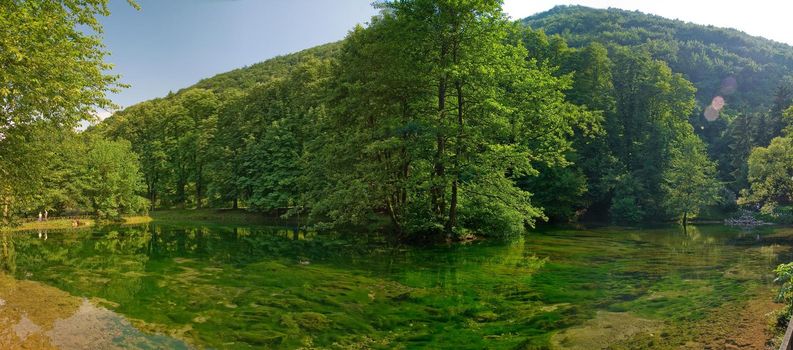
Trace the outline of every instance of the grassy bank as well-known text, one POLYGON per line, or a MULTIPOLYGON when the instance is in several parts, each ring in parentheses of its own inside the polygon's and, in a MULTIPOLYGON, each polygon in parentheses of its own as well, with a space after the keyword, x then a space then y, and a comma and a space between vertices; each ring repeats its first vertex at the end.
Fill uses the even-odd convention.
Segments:
MULTIPOLYGON (((19 226, 8 228, 0 228, 0 231, 5 232, 23 231, 32 230, 45 230, 68 229, 82 229, 95 226, 98 223, 92 219, 80 219, 80 225, 76 227, 72 226, 73 219, 52 219, 54 220, 26 222, 19 226)), ((133 225, 147 223, 153 220, 151 216, 127 216, 123 218, 122 225, 133 225)))
MULTIPOLYGON (((61 229, 73 229, 72 222, 74 220, 68 219, 52 219, 54 220, 26 222, 15 227, 0 228, 0 231, 10 232, 15 231, 61 229)), ((95 226, 96 222, 91 219, 80 219, 80 225, 76 228, 83 228, 95 226)))
MULTIPOLYGON (((243 209, 164 209, 150 212, 148 216, 124 216, 121 225, 133 225, 149 223, 153 221, 177 223, 198 223, 228 225, 286 225, 295 223, 296 221, 282 219, 276 216, 250 212, 243 209)), ((72 219, 53 219, 46 221, 40 221, 25 222, 19 226, 8 228, 0 228, 0 232, 8 232, 32 230, 81 229, 107 223, 102 221, 98 222, 92 219, 81 219, 78 227, 72 227, 72 219)))
POLYGON ((247 211, 243 209, 166 209, 152 211, 148 214, 156 221, 182 223, 205 223, 235 225, 248 225, 252 224, 273 225, 285 225, 294 223, 294 220, 286 220, 276 216, 262 214, 247 211))

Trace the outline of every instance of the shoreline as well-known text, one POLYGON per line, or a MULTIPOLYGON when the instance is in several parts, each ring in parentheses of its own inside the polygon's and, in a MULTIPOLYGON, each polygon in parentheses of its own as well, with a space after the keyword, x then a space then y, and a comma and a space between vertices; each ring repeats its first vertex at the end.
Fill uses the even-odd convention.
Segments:
MULTIPOLYGON (((71 219, 53 219, 55 220, 27 222, 15 227, 10 227, 0 228, 0 232, 12 232, 36 230, 60 230, 62 229, 77 230, 94 227, 98 224, 95 219, 85 219, 80 221, 81 225, 73 228, 71 219)), ((114 223, 112 224, 131 225, 142 224, 151 222, 154 219, 150 216, 146 215, 147 216, 122 216, 123 222, 114 223)))

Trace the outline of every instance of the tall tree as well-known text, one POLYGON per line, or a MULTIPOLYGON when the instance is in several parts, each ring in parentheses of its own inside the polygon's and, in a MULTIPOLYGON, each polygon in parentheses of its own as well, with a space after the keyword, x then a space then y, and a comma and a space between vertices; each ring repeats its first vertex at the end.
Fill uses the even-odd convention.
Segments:
POLYGON ((119 219, 122 214, 142 212, 146 210, 148 202, 137 194, 145 190, 143 178, 140 170, 137 156, 132 152, 130 143, 126 141, 110 141, 88 135, 85 138, 87 143, 84 161, 81 167, 85 198, 97 217, 105 219, 119 219))
POLYGON ((616 168, 619 175, 615 176, 616 188, 612 202, 611 215, 619 221, 641 221, 656 217, 664 212, 662 205, 664 194, 660 187, 663 182, 662 175, 669 165, 672 147, 676 140, 682 140, 694 133, 687 119, 694 107, 694 87, 679 74, 673 73, 663 62, 652 59, 647 51, 633 51, 615 46, 613 50, 615 66, 620 68, 614 70, 615 112, 605 123, 609 146, 620 164, 616 168))
POLYGON ((788 205, 793 204, 793 164, 793 137, 778 137, 773 139, 768 147, 758 147, 753 149, 748 159, 748 179, 751 187, 742 191, 738 203, 744 205, 753 205, 759 208, 765 213, 772 214, 775 208, 781 205, 788 205))
POLYGON ((325 177, 333 191, 319 195, 318 214, 326 215, 333 221, 365 221, 375 213, 387 213, 395 228, 402 233, 420 233, 423 237, 460 234, 466 229, 485 231, 505 228, 485 225, 502 220, 515 232, 542 215, 542 211, 531 203, 530 194, 516 186, 516 177, 538 174, 534 165, 565 163, 564 153, 570 149, 569 135, 573 134, 573 125, 589 114, 564 101, 563 90, 569 87, 570 79, 553 77, 549 71, 526 59, 528 53, 517 40, 508 40, 515 29, 502 12, 498 1, 390 1, 381 5, 381 14, 367 29, 359 28, 350 35, 343 50, 336 81, 338 108, 328 121, 328 135, 323 144, 338 143, 326 151, 335 155, 328 169, 335 171, 325 177), (339 197, 362 199, 361 204, 335 201, 339 197))
POLYGON ((27 162, 23 173, 18 173, 20 156, 34 158, 42 154, 30 148, 32 144, 18 141, 27 138, 34 139, 35 128, 26 127, 31 124, 50 123, 65 128, 71 128, 79 121, 89 118, 97 107, 110 107, 111 103, 104 94, 110 91, 115 91, 122 86, 115 75, 105 74, 111 67, 103 61, 106 54, 101 42, 102 28, 96 17, 108 15, 107 0, 23 1, 0 1, 0 201, 3 208, 2 224, 9 224, 16 200, 22 192, 34 191, 37 181, 30 181, 40 175, 42 164, 38 162, 27 162))
POLYGON ((683 225, 687 224, 688 219, 697 215, 702 208, 716 204, 720 198, 721 187, 716 178, 717 172, 715 163, 708 159, 704 144, 698 137, 692 134, 677 142, 673 149, 669 167, 664 171, 662 187, 665 193, 664 206, 670 214, 677 216, 681 219, 683 225))

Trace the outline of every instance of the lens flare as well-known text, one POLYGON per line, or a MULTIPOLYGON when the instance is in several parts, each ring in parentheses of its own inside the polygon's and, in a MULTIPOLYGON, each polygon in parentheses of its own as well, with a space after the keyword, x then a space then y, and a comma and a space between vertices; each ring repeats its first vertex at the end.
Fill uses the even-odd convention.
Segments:
POLYGON ((724 107, 725 101, 721 96, 717 96, 712 99, 711 106, 718 111, 719 111, 724 107))
POLYGON ((711 105, 705 109, 704 114, 705 119, 710 122, 715 121, 719 116, 719 111, 716 109, 711 105))
POLYGON ((705 110, 703 114, 706 120, 710 122, 714 121, 719 118, 720 110, 724 107, 725 103, 724 97, 717 96, 712 99, 711 103, 705 110))
POLYGON ((720 90, 719 90, 722 95, 730 95, 734 93, 737 89, 737 81, 734 77, 730 76, 725 78, 724 78, 721 83, 720 90))

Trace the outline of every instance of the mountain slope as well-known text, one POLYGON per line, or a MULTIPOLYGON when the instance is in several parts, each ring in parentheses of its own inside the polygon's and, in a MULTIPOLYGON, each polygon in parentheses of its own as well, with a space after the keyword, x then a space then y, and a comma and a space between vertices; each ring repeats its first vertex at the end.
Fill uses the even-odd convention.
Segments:
MULTIPOLYGON (((717 162, 719 181, 727 185, 723 203, 734 203, 736 194, 748 187, 747 157, 756 146, 767 146, 787 125, 782 113, 790 104, 793 89, 787 87, 793 73, 793 47, 733 30, 697 25, 634 12, 613 9, 599 10, 576 6, 560 7, 519 21, 532 29, 510 31, 522 36, 532 67, 555 78, 564 74, 571 84, 558 92, 569 102, 585 107, 602 119, 603 132, 588 138, 577 137, 582 130, 569 131, 567 141, 575 145, 566 169, 550 163, 536 181, 525 184, 545 208, 554 205, 569 218, 584 208, 599 218, 622 213, 644 201, 646 209, 622 216, 634 222, 662 211, 661 173, 671 157, 672 139, 689 141, 691 153, 706 147, 711 159, 717 162), (557 189, 547 185, 562 178, 557 189)), ((368 114, 405 90, 398 79, 427 73, 394 74, 388 70, 397 65, 397 51, 368 52, 357 47, 353 36, 348 41, 326 44, 210 77, 167 97, 144 102, 115 114, 103 122, 107 135, 130 140, 143 162, 153 204, 188 206, 237 204, 239 200, 263 208, 286 208, 294 205, 287 199, 300 197, 295 180, 302 170, 303 156, 319 145, 316 136, 348 127, 345 123, 317 126, 329 116, 359 116, 368 114), (381 91, 367 98, 368 106, 352 112, 340 113, 345 101, 370 92, 361 86, 381 91), (285 184, 288 190, 257 189, 261 184, 285 184), (279 179, 260 179, 262 174, 292 173, 279 179), (354 83, 343 84, 344 72, 351 72, 354 83), (264 194, 281 199, 271 206, 264 194), (288 170, 267 168, 275 164, 284 164, 288 170)), ((404 114, 416 105, 434 105, 435 90, 412 99, 400 100, 404 114)), ((412 44, 415 37, 388 38, 391 34, 371 38, 373 47, 385 38, 397 45, 412 44)), ((410 82, 410 89, 443 84, 410 82)), ((521 107, 527 116, 538 116, 542 111, 521 107)), ((540 81, 539 77, 529 76, 525 83, 540 81)), ((418 56, 399 61, 414 64, 418 56)), ((534 125, 532 131, 548 126, 534 125)), ((426 61, 429 68, 438 62, 426 61)))
MULTIPOLYGON (((578 6, 558 6, 550 10, 519 21, 535 29, 542 29, 546 34, 562 36, 571 47, 581 47, 593 42, 646 48, 657 58, 663 60, 676 72, 683 73, 698 89, 698 100, 704 105, 708 105, 713 97, 719 95, 725 97, 728 109, 743 112, 748 108, 754 110, 771 106, 777 87, 793 80, 793 47, 760 37, 751 36, 736 30, 693 24, 638 12, 615 9, 602 10, 578 6)), ((204 79, 185 89, 202 88, 218 92, 231 88, 246 89, 275 77, 285 76, 295 65, 307 56, 315 56, 321 59, 335 57, 340 47, 340 41, 318 46, 294 53, 280 56, 204 79)))
POLYGON ((716 95, 725 97, 728 108, 742 112, 748 108, 752 110, 771 105, 777 88, 790 80, 793 73, 793 47, 763 38, 752 36, 736 30, 693 24, 638 12, 615 9, 594 9, 581 6, 558 6, 548 11, 526 18, 520 21, 534 29, 541 29, 548 34, 560 34, 572 47, 580 47, 592 42, 646 48, 655 58, 663 60, 676 72, 683 73, 698 89, 698 100, 706 106, 716 95))
POLYGON ((312 56, 321 59, 325 59, 335 56, 341 46, 341 41, 321 45, 286 55, 278 56, 261 62, 203 79, 192 86, 183 89, 200 88, 220 92, 230 88, 236 88, 244 90, 248 89, 259 83, 265 82, 276 77, 284 77, 300 62, 307 57, 312 56))

